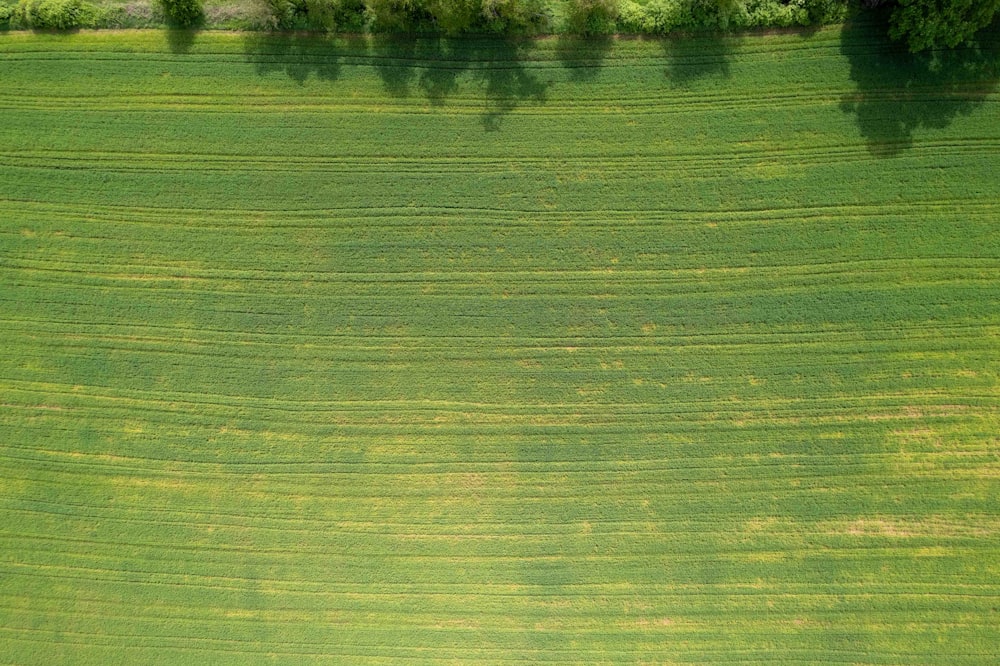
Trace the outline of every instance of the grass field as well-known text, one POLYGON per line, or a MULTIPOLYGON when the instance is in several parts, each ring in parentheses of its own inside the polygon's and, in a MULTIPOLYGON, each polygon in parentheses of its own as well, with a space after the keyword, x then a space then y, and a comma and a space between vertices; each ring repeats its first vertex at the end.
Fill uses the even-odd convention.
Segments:
POLYGON ((933 65, 890 50, 871 25, 850 25, 807 34, 692 41, 400 41, 146 32, 0 35, 0 662, 17 664, 316 663, 995 664, 1000 658, 1000 124, 996 34, 933 65))

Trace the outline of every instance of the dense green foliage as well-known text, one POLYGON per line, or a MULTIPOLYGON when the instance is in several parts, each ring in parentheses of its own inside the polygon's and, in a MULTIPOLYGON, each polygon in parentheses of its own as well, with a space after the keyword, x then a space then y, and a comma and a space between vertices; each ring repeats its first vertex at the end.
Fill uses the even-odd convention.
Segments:
POLYGON ((95 10, 93 6, 81 0, 21 0, 16 6, 9 10, 9 20, 13 27, 20 28, 65 30, 80 27, 88 23, 88 19, 94 15, 95 10))
POLYGON ((167 20, 173 25, 180 27, 188 27, 194 25, 201 20, 203 13, 201 0, 160 0, 160 2, 167 20))
POLYGON ((365 5, 361 0, 267 0, 267 5, 270 12, 270 27, 276 29, 300 29, 332 32, 337 31, 359 31, 363 29, 365 5))
POLYGON ((398 40, 205 33, 181 47, 158 32, 5 35, 0 41, 0 327, 0 661, 21 664, 638 664, 849 664, 970 666, 997 663, 1000 584, 1000 231, 1000 104, 996 92, 996 36, 931 68, 863 25, 814 33, 729 40, 398 40))
MULTIPOLYGON (((695 31, 738 30, 763 27, 789 27, 835 23, 848 17, 849 0, 648 0, 204 0, 160 0, 97 0, 72 27, 137 27, 198 25, 209 28, 357 33, 366 32, 381 33, 496 34, 519 36, 538 34, 608 34, 616 32, 662 34, 673 31, 695 31)), ((21 0, 25 3, 57 3, 77 0, 21 0)), ((8 7, 0 0, 0 25, 8 7)), ((14 24, 24 29, 32 25, 14 24)))
MULTIPOLYGON (((602 35, 615 33, 664 34, 680 31, 736 31, 756 28, 817 26, 845 21, 859 6, 853 0, 262 0, 251 3, 225 5, 206 21, 206 27, 358 33, 436 33, 452 36, 472 33, 517 36, 552 33, 586 35, 602 35)), ((124 5, 98 0, 96 5, 82 0, 21 0, 15 7, 0 2, 0 27, 43 29, 69 29, 83 27, 148 27, 164 20, 172 27, 187 27, 202 23, 205 18, 202 0, 158 0, 162 12, 143 11, 142 0, 124 5)), ((964 44, 996 17, 1000 0, 868 0, 863 6, 883 9, 891 15, 890 34, 896 39, 905 41, 913 52, 964 44)))
POLYGON ((585 35, 604 34, 612 33, 616 30, 619 13, 619 8, 617 0, 571 0, 568 5, 567 26, 572 33, 585 35))
POLYGON ((428 0, 400 6, 377 1, 369 3, 368 11, 376 28, 396 32, 428 31, 441 32, 447 35, 457 35, 465 33, 493 33, 515 36, 548 32, 551 26, 551 14, 545 0, 428 0), (394 20, 383 21, 378 18, 388 9, 393 12, 394 20))
POLYGON ((675 30, 707 30, 816 25, 843 20, 848 14, 849 2, 845 0, 682 0, 649 0, 645 2, 630 0, 568 0, 564 4, 540 0, 367 0, 366 11, 374 31, 440 31, 451 35, 471 32, 515 34, 561 31, 580 34, 603 34, 617 32, 648 33, 665 33, 675 30), (553 9, 561 4, 565 15, 564 27, 557 29, 553 9))
POLYGON ((896 39, 905 40, 912 51, 917 52, 929 49, 947 47, 952 48, 971 39, 976 32, 991 24, 1000 9, 1000 0, 899 0, 892 13, 890 34, 896 39))

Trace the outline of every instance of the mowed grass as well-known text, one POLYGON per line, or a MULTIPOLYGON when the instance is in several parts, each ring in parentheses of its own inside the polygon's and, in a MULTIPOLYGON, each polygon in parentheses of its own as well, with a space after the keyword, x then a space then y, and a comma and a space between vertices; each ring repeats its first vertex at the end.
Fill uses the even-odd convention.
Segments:
POLYGON ((0 661, 21 664, 275 663, 990 664, 1000 659, 1000 119, 994 35, 932 67, 892 49, 864 24, 807 34, 684 41, 407 41, 155 33, 7 34, 0 44, 0 661))

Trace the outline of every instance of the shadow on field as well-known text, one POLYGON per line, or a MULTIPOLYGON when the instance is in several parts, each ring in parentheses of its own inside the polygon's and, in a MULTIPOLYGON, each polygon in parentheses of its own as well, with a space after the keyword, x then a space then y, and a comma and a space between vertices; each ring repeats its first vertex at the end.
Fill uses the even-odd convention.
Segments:
POLYGON ((600 35, 584 36, 563 34, 559 36, 556 50, 557 56, 568 71, 570 80, 576 82, 591 81, 597 76, 613 44, 613 37, 609 35, 600 35))
POLYGON ((429 37, 421 38, 402 35, 383 35, 374 37, 375 67, 388 93, 393 97, 405 98, 417 93, 425 96, 433 106, 443 105, 447 98, 458 90, 458 77, 468 65, 459 61, 451 62, 451 40, 429 37))
POLYGON ((335 39, 315 34, 301 33, 248 33, 245 39, 245 50, 248 61, 254 64, 258 74, 264 75, 280 71, 299 84, 303 84, 311 75, 323 81, 335 81, 340 74, 343 49, 339 47, 335 39))
POLYGON ((249 33, 245 40, 246 59, 255 65, 257 73, 263 75, 280 72, 302 85, 311 76, 326 81, 338 80, 344 60, 372 62, 390 95, 401 98, 422 94, 433 106, 443 106, 448 99, 462 93, 466 100, 483 99, 482 124, 487 131, 498 131, 504 116, 526 102, 541 103, 545 101, 548 82, 540 80, 524 63, 533 43, 529 40, 486 38, 454 38, 378 35, 369 42, 363 37, 336 38, 304 33, 275 34, 249 33))
POLYGON ((730 62, 740 42, 740 37, 716 33, 695 36, 683 35, 663 39, 662 43, 667 60, 666 77, 679 87, 688 87, 699 80, 709 78, 730 78, 730 62))
POLYGON ((840 51, 850 62, 850 76, 858 88, 855 92, 842 98, 841 107, 844 112, 856 114, 857 124, 872 154, 879 157, 893 157, 912 146, 914 131, 920 128, 946 128, 957 116, 969 114, 997 89, 1000 73, 1000 33, 995 29, 981 32, 975 43, 949 50, 911 55, 904 45, 893 42, 887 37, 888 12, 878 12, 861 20, 846 24, 843 30, 840 51))
POLYGON ((499 131, 504 116, 526 102, 545 103, 548 82, 541 81, 525 64, 526 57, 532 46, 531 40, 500 39, 381 36, 374 41, 373 46, 376 68, 389 94, 403 98, 416 94, 425 96, 432 105, 441 106, 459 91, 462 79, 469 79, 482 90, 483 108, 482 123, 486 131, 499 131))
POLYGON ((177 54, 181 54, 188 53, 192 47, 198 31, 194 29, 182 29, 172 28, 166 31, 166 36, 169 47, 172 53, 177 54))

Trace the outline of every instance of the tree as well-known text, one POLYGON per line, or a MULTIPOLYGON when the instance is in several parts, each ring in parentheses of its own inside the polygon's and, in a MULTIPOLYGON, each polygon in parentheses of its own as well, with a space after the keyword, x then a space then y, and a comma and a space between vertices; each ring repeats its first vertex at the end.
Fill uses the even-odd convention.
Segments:
POLYGON ((571 0, 568 6, 567 17, 567 24, 572 32, 588 35, 597 34, 604 34, 614 32, 619 14, 619 8, 617 0, 571 0))
POLYGON ((433 17, 438 28, 447 35, 456 35, 471 31, 476 27, 482 13, 482 0, 426 0, 426 8, 433 17))
POLYGON ((161 0, 161 4, 168 21, 174 25, 180 27, 188 27, 193 25, 201 19, 203 14, 200 0, 161 0))
POLYGON ((905 40, 912 52, 944 47, 952 48, 970 40, 977 31, 990 24, 1000 9, 1000 0, 898 0, 898 5, 892 10, 889 35, 895 40, 905 40))
POLYGON ((532 34, 545 31, 548 27, 550 16, 545 0, 482 0, 481 16, 484 28, 490 32, 507 35, 517 35, 532 34))
POLYGON ((403 33, 417 31, 424 23, 429 22, 432 18, 423 3, 419 0, 364 0, 365 7, 364 11, 375 31, 403 33))

